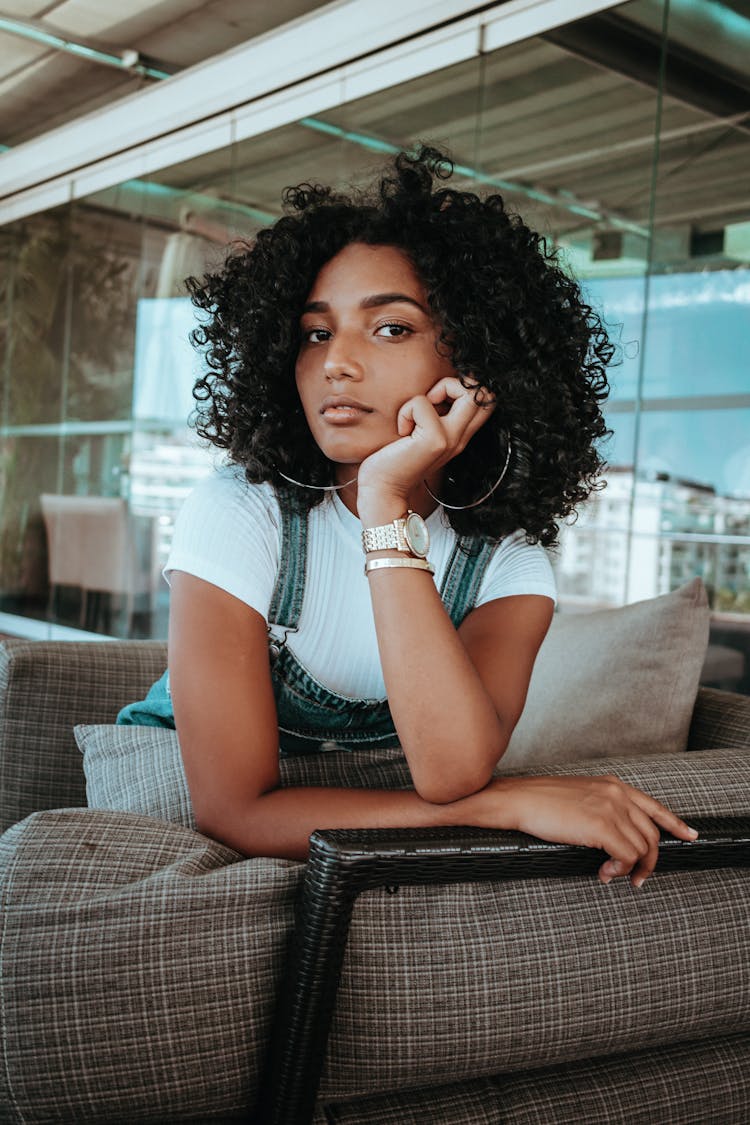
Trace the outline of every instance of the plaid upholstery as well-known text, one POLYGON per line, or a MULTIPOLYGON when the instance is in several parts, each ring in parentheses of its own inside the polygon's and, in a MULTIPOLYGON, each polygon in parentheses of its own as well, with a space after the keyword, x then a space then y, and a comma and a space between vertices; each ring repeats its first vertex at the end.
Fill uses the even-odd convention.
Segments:
POLYGON ((130 698, 137 698, 163 670, 166 660, 166 646, 159 642, 76 643, 9 640, 0 644, 0 831, 36 810, 85 804, 85 789, 80 756, 73 737, 74 724, 112 722, 119 707, 130 698))
POLYGON ((595 1059, 556 1068, 451 1084, 447 1086, 382 1095, 361 1100, 319 1104, 313 1125, 441 1125, 651 1125, 655 1122, 671 1125, 746 1125, 750 1118, 750 1089, 746 1080, 750 1064, 750 1037, 740 1036, 720 1040, 660 1047, 603 1060, 595 1059))
POLYGON ((381 1096, 376 1098, 335 1103, 318 1104, 312 1125, 405 1125, 498 1125, 503 1119, 498 1116, 500 1104, 497 1090, 489 1080, 482 1079, 429 1089, 409 1091, 381 1096))
POLYGON ((750 751, 750 696, 742 695, 703 687, 698 694, 694 710, 688 741, 688 749, 711 749, 723 747, 743 747, 750 751))
MULTIPOLYGON (((76 738, 84 754, 88 805, 94 808, 135 812, 195 828, 195 823, 176 732, 152 727, 99 725, 76 727, 76 738)), ((600 774, 612 772, 635 785, 643 775, 656 787, 648 791, 678 811, 686 779, 693 779, 704 800, 690 807, 694 815, 727 812, 721 801, 736 809, 735 798, 747 789, 748 754, 742 755, 716 792, 715 759, 700 761, 700 755, 654 755, 654 769, 643 774, 645 759, 627 757, 600 758, 579 763, 533 767, 532 773, 600 774)), ((354 788, 410 788, 411 778, 406 760, 400 750, 367 750, 318 754, 282 759, 280 766, 282 786, 342 786, 354 788)), ((524 774, 526 769, 502 770, 506 774, 524 774)), ((691 793, 695 792, 692 781, 688 782, 691 793)))
MULTIPOLYGON (((619 880, 604 888, 593 880, 528 881, 368 892, 357 902, 316 1122, 465 1125, 669 1121, 670 1125, 745 1125, 748 1120, 747 1036, 750 1008, 746 871, 728 870, 654 876, 638 893, 619 880)), ((228 1121, 238 1119, 253 1094, 284 958, 300 865, 274 860, 248 860, 186 829, 132 814, 71 810, 32 816, 0 839, 4 926, 0 955, 4 1065, 0 1066, 0 1121, 228 1121)), ((146 643, 75 645, 10 642, 0 662, 0 783, 6 824, 33 808, 82 800, 81 757, 70 734, 73 723, 106 723, 123 702, 140 696, 164 666, 164 645, 146 643)), ((537 773, 617 773, 686 815, 748 811, 750 703, 724 693, 700 691, 690 746, 733 745, 738 749, 536 768, 537 773)), ((399 752, 381 752, 373 758, 345 755, 348 785, 408 785, 399 752)), ((344 755, 328 754, 283 763, 286 784, 333 784, 344 755)))
POLYGON ((748 871, 731 870, 655 875, 639 892, 621 880, 604 887, 594 879, 514 880, 506 883, 403 888, 394 896, 381 890, 364 893, 356 903, 321 1088, 321 1098, 331 1100, 528 1068, 652 1046, 750 1031, 750 965, 748 959, 748 871))
POLYGON ((36 814, 10 830, 0 839, 5 923, 0 958, 3 993, 3 1079, 9 1084, 1 1103, 12 1113, 8 1121, 170 1121, 222 1119, 253 1100, 291 927, 293 898, 302 865, 282 860, 241 860, 236 853, 185 829, 132 815, 71 810, 36 814))
MULTIPOLYGON (((188 1114, 234 1113, 253 1092, 284 958, 300 865, 278 860, 238 860, 237 854, 182 827, 131 814, 72 810, 35 814, 1 838, 5 927, 0 960, 3 988, 5 1066, 19 1120, 189 1120, 188 1114)), ((621 881, 604 888, 591 878, 405 888, 395 895, 375 890, 361 896, 356 907, 320 1095, 332 1101, 529 1069, 654 1045, 736 1034, 750 1027, 750 965, 748 961, 747 871, 729 870, 657 875, 637 892, 621 881)), ((728 812, 747 807, 747 757, 736 750, 684 756, 681 804, 701 807, 712 778, 728 812)), ((658 761, 642 761, 642 774, 658 775, 658 761)))
POLYGON ((672 754, 641 758, 612 758, 577 762, 555 767, 536 767, 534 775, 596 775, 613 774, 625 782, 642 789, 684 818, 705 815, 745 815, 750 809, 750 745, 743 749, 720 749, 691 754, 672 754))
POLYGON ((593 1060, 559 1068, 496 1079, 502 1113, 495 1120, 510 1125, 620 1125, 746 1125, 750 1118, 750 1087, 747 1078, 750 1067, 750 1037, 743 1035, 724 1039, 658 1047, 607 1060, 593 1060))

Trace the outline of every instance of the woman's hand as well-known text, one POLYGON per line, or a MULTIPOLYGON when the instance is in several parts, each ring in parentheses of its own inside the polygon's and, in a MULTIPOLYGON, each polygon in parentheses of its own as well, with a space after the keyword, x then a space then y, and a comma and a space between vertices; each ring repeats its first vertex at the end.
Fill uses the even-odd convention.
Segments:
POLYGON ((424 395, 415 396, 403 404, 397 416, 398 438, 366 458, 360 466, 358 478, 359 491, 375 486, 406 499, 425 476, 446 464, 463 451, 471 438, 487 420, 496 407, 492 394, 477 383, 467 389, 457 377, 444 377, 424 395))
POLYGON ((638 888, 653 871, 658 857, 659 829, 664 828, 679 839, 694 840, 698 833, 652 797, 610 775, 596 777, 552 776, 495 778, 483 792, 487 799, 487 826, 496 826, 501 818, 502 824, 549 841, 592 847, 603 850, 611 857, 599 869, 599 879, 606 884, 615 876, 630 874, 631 883, 638 888), (502 807, 501 817, 497 816, 498 807, 502 807), (493 825, 493 803, 495 807, 495 817, 493 825))

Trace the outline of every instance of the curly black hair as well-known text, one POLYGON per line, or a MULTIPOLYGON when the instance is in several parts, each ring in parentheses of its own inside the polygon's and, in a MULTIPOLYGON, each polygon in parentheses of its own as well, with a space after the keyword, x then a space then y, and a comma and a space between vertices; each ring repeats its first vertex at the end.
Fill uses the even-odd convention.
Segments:
POLYGON ((423 145, 415 155, 399 153, 371 189, 344 194, 324 186, 304 184, 285 190, 285 216, 230 252, 222 271, 186 282, 195 305, 206 314, 192 341, 204 351, 209 371, 194 386, 196 431, 243 467, 249 482, 271 481, 279 495, 309 511, 326 494, 287 486, 276 470, 318 486, 332 483, 331 466, 310 435, 295 384, 301 311, 321 267, 352 242, 397 247, 408 256, 427 292, 430 307, 442 329, 436 347, 447 349, 458 376, 467 387, 477 382, 493 391, 499 405, 464 451, 450 463, 440 499, 459 506, 478 498, 493 485, 504 465, 509 434, 513 450, 504 483, 480 506, 446 513, 455 532, 496 539, 523 527, 530 543, 555 544, 560 524, 596 487, 604 464, 596 445, 608 432, 600 408, 609 391, 606 369, 615 351, 598 316, 583 300, 579 286, 559 265, 553 248, 506 207, 500 195, 479 196, 442 185, 453 173, 453 164, 441 151, 423 145))

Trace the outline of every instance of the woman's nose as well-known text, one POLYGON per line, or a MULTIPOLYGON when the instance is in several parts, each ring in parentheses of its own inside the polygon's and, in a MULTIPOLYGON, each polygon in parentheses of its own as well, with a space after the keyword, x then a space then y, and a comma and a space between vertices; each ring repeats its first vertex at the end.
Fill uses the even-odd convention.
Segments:
POLYGON ((324 365, 325 376, 331 379, 346 378, 357 380, 362 378, 363 372, 362 364, 357 355, 357 351, 353 341, 344 334, 339 333, 330 340, 327 347, 324 365))

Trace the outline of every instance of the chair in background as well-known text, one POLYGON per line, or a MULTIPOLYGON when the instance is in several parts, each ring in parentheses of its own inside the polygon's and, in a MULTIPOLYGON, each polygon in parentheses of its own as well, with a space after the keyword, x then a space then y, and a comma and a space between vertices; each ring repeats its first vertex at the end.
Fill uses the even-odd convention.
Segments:
POLYGON ((149 612, 154 612, 159 570, 156 538, 157 522, 152 516, 132 515, 124 498, 110 497, 60 495, 44 493, 40 498, 48 545, 48 573, 50 588, 50 610, 54 605, 56 589, 61 586, 79 587, 82 591, 80 620, 82 626, 96 624, 97 611, 92 622, 89 595, 104 593, 124 600, 127 633, 130 633, 136 597, 148 596, 149 612))

